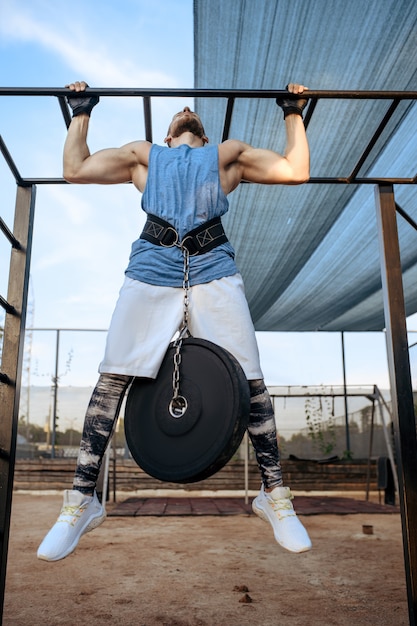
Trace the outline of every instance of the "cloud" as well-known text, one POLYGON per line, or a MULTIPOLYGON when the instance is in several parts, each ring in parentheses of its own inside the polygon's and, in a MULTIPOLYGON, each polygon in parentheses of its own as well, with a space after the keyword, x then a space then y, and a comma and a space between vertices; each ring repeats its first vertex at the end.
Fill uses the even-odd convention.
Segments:
MULTIPOLYGON (((89 80, 100 86, 119 86, 128 87, 140 85, 154 87, 163 85, 167 88, 175 87, 176 82, 173 76, 162 71, 148 70, 131 61, 127 55, 117 56, 111 54, 110 41, 114 48, 116 36, 111 24, 108 25, 110 32, 102 32, 99 39, 85 24, 81 25, 77 18, 72 20, 68 19, 67 13, 64 21, 61 14, 52 14, 50 4, 41 11, 42 3, 37 8, 38 12, 35 16, 30 14, 30 9, 9 5, 5 7, 0 25, 0 32, 4 38, 37 44, 52 54, 59 55, 64 63, 76 73, 82 71, 84 76, 88 76, 89 80)), ((35 11, 37 5, 30 7, 35 11)))

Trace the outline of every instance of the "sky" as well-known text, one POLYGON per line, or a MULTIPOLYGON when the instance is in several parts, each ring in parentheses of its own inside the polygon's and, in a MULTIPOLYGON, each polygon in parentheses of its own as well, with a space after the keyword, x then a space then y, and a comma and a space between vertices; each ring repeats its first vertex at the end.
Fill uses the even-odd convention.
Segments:
MULTIPOLYGON (((0 7, 0 85, 4 87, 62 87, 70 81, 84 79, 93 87, 193 88, 193 0, 74 0, 70 3, 56 0, 2 0, 0 7)), ((97 367, 103 352, 105 335, 127 263, 132 241, 138 237, 145 217, 140 208, 140 194, 130 185, 105 186, 57 185, 38 185, 31 271, 28 326, 38 329, 96 329, 60 332, 58 373, 61 385, 90 386, 97 380, 97 367)), ((0 132, 21 174, 28 177, 61 177, 62 150, 66 131, 57 101, 54 97, 1 97, 0 102, 0 132)), ((339 385, 344 383, 340 333, 257 333, 265 381, 270 385, 339 385)), ((92 114, 89 136, 90 151, 121 145, 144 137, 142 102, 133 98, 103 98, 92 114)), ((353 386, 377 385, 386 390, 389 385, 384 333, 345 333, 346 383, 353 386)), ((47 386, 55 372, 56 331, 35 330, 27 333, 23 382, 47 386)), ((173 113, 186 105, 193 107, 192 99, 165 99, 152 100, 154 141, 161 144, 173 113)), ((0 164, 0 182, 2 190, 1 216, 12 227, 16 186, 2 158, 0 164)), ((0 241, 0 293, 6 296, 9 247, 0 241)), ((417 385, 417 346, 410 349, 413 384, 417 385)), ((408 320, 409 331, 417 331, 417 314, 408 320)), ((417 333, 410 333, 409 344, 417 342, 417 333)))

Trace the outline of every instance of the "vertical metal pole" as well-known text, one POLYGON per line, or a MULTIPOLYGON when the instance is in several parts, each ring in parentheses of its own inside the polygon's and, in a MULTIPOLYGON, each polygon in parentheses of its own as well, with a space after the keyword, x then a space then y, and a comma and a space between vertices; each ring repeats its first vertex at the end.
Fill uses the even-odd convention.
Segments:
POLYGON ((243 438, 244 444, 244 470, 245 492, 245 504, 248 504, 249 498, 248 492, 249 490, 249 440, 247 431, 246 431, 243 438))
POLYGON ((370 430, 369 445, 368 450, 367 469, 366 492, 366 501, 370 500, 369 499, 370 483, 371 465, 371 461, 373 445, 374 422, 375 412, 375 386, 374 389, 374 393, 372 399, 372 409, 370 430))
POLYGON ((59 375, 59 357, 60 335, 60 329, 57 329, 56 334, 56 342, 55 365, 55 374, 53 380, 53 388, 54 392, 53 403, 52 431, 51 452, 51 458, 55 458, 56 432, 57 408, 58 385, 59 375))
POLYGON ((383 407, 383 404, 389 415, 391 415, 391 419, 393 422, 392 415, 390 412, 378 387, 376 385, 376 397, 378 404, 381 422, 387 450, 387 454, 389 459, 393 475, 393 478, 396 492, 399 494, 400 490, 397 472, 395 464, 394 455, 392 445, 392 438, 391 431, 389 431, 385 422, 383 407))
POLYGON ((342 330, 341 334, 342 354, 343 378, 344 397, 345 417, 345 422, 346 444, 346 451, 350 456, 350 437, 348 415, 348 405, 347 394, 346 373, 345 350, 344 337, 344 333, 342 330))
POLYGON ((146 140, 152 143, 153 139, 152 138, 152 121, 151 104, 151 100, 149 96, 144 96, 143 101, 144 116, 145 124, 145 134, 146 140))
POLYGON ((0 382, 0 624, 2 620, 7 562, 16 447, 22 366, 23 360, 24 336, 29 280, 30 261, 35 203, 36 187, 19 187, 17 189, 14 225, 14 235, 20 245, 12 248, 10 263, 8 291, 7 301, 13 307, 13 311, 6 314, 1 369, 8 382, 0 382))
POLYGON ((116 442, 116 437, 113 437, 112 442, 112 464, 113 486, 113 501, 115 504, 116 500, 116 494, 117 490, 116 479, 116 459, 117 455, 116 442))
POLYGON ((380 252, 386 331, 387 351, 391 390, 391 396, 397 461, 405 566, 410 624, 416 624, 417 615, 417 438, 406 327, 400 253, 393 186, 389 184, 382 184, 375 187, 376 207, 380 252))

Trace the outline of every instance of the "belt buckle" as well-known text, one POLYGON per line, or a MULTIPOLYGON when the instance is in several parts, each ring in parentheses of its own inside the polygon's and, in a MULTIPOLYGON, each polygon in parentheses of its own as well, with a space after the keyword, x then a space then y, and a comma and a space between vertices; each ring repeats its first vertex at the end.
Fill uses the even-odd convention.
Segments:
POLYGON ((168 226, 163 236, 165 238, 166 234, 167 236, 168 231, 171 231, 174 235, 175 237, 172 243, 166 244, 164 243, 162 237, 159 242, 162 247, 171 248, 169 247, 174 247, 178 242, 178 233, 174 227, 170 226, 168 226))
POLYGON ((185 238, 181 241, 180 247, 182 248, 186 248, 188 251, 189 256, 195 256, 199 254, 199 250, 196 246, 194 239, 194 237, 190 235, 190 236, 183 237, 185 238), (186 240, 190 240, 192 244, 192 249, 190 250, 188 246, 184 243, 188 241, 186 240))

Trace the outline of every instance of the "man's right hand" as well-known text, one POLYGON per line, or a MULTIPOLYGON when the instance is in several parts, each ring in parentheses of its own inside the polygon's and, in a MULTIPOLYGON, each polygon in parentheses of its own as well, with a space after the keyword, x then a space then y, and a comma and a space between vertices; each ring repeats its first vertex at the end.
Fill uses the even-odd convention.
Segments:
POLYGON ((291 114, 295 114, 303 116, 303 111, 306 106, 308 101, 308 97, 303 97, 300 95, 309 90, 305 86, 293 83, 290 83, 285 89, 290 93, 297 94, 301 97, 297 99, 281 97, 276 99, 277 106, 280 106, 283 111, 284 115, 284 119, 291 114))
MULTIPOLYGON (((99 101, 99 96, 85 94, 81 95, 75 96, 68 96, 67 101, 73 112, 73 118, 84 113, 90 116, 92 110, 99 101)), ((83 81, 79 82, 78 81, 65 86, 78 94, 80 92, 85 92, 88 86, 86 82, 83 81)))

